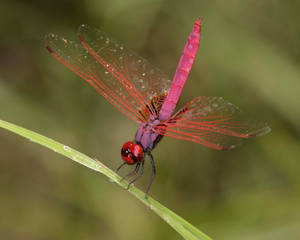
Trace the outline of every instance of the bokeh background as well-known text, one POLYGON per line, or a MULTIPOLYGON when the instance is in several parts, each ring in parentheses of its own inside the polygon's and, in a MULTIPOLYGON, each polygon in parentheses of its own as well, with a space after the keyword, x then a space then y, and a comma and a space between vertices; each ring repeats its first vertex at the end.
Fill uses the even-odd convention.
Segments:
MULTIPOLYGON (((78 77, 51 56, 44 47, 43 37, 46 33, 53 32, 75 40, 77 27, 84 23, 100 28, 121 41, 172 77, 187 37, 197 17, 202 16, 204 20, 203 31, 198 57, 182 96, 180 106, 198 95, 220 96, 237 105, 246 113, 269 123, 273 131, 265 137, 244 141, 242 146, 232 151, 218 152, 193 143, 165 138, 153 152, 157 163, 158 173, 151 191, 152 196, 215 239, 229 240, 240 239, 272 240, 283 239, 295 240, 300 238, 300 176, 299 171, 300 149, 299 144, 300 122, 300 26, 300 1, 256 0, 247 1, 229 0, 225 1, 117 0, 92 0, 86 1, 62 0, 42 1, 36 0, 26 1, 2 0, 0 4, 0 118, 43 134, 98 159, 114 170, 121 162, 119 149, 124 142, 133 138, 138 126, 121 114, 78 77)), ((107 178, 25 139, 0 129, 0 239, 165 239, 182 239, 175 231, 127 192, 110 182, 107 178)), ((143 189, 147 187, 151 166, 147 164, 145 177, 135 185, 143 189)), ((125 169, 120 173, 124 174, 130 169, 125 169)))

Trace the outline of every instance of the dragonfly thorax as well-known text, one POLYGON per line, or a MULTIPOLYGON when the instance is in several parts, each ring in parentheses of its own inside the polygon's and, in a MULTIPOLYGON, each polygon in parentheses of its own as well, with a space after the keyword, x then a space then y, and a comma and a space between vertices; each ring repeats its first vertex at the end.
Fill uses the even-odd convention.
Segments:
POLYGON ((134 164, 139 163, 143 160, 144 156, 144 150, 142 146, 142 145, 139 144, 132 141, 129 141, 124 144, 121 150, 121 156, 126 163, 131 165, 134 164))
POLYGON ((141 124, 136 134, 135 141, 136 142, 142 145, 143 148, 146 152, 151 151, 160 140, 163 137, 155 131, 155 128, 161 123, 159 120, 155 120, 153 121, 149 121, 141 124))

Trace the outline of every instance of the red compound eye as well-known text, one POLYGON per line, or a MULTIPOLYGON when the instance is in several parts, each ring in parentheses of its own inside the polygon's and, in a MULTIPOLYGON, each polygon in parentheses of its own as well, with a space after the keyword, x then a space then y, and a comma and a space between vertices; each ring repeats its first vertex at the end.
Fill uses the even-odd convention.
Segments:
POLYGON ((121 155, 123 159, 126 163, 131 165, 136 163, 141 162, 144 157, 144 152, 143 147, 139 144, 133 143, 135 142, 129 141, 131 142, 126 142, 123 146, 121 150, 121 155))

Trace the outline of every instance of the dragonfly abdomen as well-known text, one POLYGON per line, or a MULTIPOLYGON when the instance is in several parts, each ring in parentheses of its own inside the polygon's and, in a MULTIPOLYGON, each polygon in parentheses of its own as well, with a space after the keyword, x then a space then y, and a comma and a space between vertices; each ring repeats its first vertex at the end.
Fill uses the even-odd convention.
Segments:
POLYGON ((170 90, 163 104, 159 114, 159 120, 166 120, 170 118, 173 113, 175 109, 186 81, 188 78, 190 71, 192 67, 198 50, 200 39, 201 26, 202 22, 201 18, 198 18, 194 25, 194 28, 189 36, 184 49, 183 54, 181 57, 176 71, 174 77, 170 90))

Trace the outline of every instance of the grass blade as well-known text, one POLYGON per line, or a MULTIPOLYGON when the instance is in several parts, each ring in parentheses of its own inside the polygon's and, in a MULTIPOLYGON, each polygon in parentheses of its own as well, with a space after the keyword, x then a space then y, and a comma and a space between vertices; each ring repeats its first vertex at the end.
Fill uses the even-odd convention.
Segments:
MULTIPOLYGON (((67 146, 34 132, 13 124, 2 120, 0 120, 0 127, 1 127, 24 137, 35 143, 39 144, 71 159, 76 162, 81 164, 93 170, 101 173, 108 177, 111 181, 116 183, 123 188, 127 188, 128 181, 120 181, 121 177, 98 160, 93 159, 67 146)), ((195 227, 173 212, 169 209, 150 197, 147 199, 145 199, 145 193, 132 185, 128 191, 152 210, 164 220, 180 234, 184 239, 193 240, 212 240, 212 239, 195 227)))

